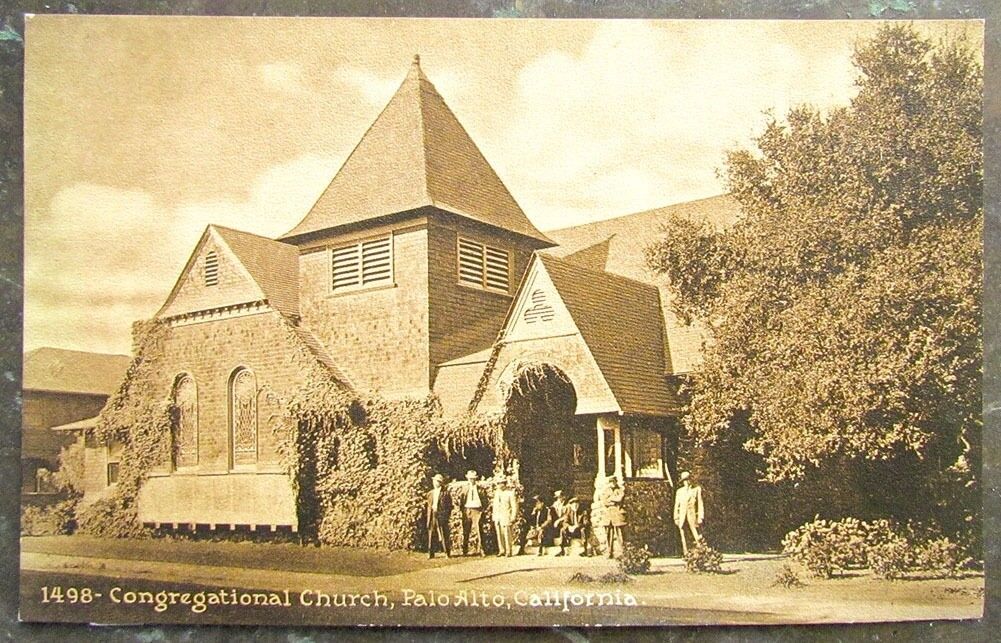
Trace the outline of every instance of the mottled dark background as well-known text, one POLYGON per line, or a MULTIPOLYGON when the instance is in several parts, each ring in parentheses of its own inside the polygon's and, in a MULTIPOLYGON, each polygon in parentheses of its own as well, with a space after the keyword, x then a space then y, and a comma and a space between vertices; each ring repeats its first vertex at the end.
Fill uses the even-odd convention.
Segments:
POLYGON ((474 637, 493 641, 546 640, 683 640, 708 638, 729 640, 790 639, 995 641, 1001 628, 998 615, 999 514, 1001 510, 1001 484, 998 473, 999 423, 1001 416, 1001 344, 997 335, 1001 314, 1001 175, 998 164, 1001 153, 1001 2, 950 0, 524 0, 517 9, 514 0, 342 0, 335 2, 307 0, 82 0, 71 2, 30 2, 0 1, 0 280, 0 489, 10 490, 0 495, 0 561, 4 572, 0 581, 0 636, 8 640, 85 640, 104 641, 277 640, 293 642, 358 639, 464 641, 474 637), (365 630, 262 627, 251 628, 121 627, 22 625, 17 623, 20 412, 23 200, 22 151, 23 13, 287 16, 402 16, 457 17, 813 19, 986 19, 984 144, 986 167, 984 330, 984 498, 987 583, 986 618, 980 622, 950 622, 811 627, 700 628, 521 631, 408 630, 404 629, 365 630))

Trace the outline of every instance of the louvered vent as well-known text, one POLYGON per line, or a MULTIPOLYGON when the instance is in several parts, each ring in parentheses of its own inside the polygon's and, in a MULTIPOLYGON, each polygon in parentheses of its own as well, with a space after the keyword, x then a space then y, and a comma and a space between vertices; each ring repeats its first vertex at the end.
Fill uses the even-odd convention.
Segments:
POLYGON ((216 286, 219 282, 219 265, 217 251, 210 251, 205 254, 204 271, 204 286, 216 286))
POLYGON ((547 301, 546 293, 541 289, 535 289, 531 295, 531 305, 524 310, 523 317, 524 321, 529 324, 540 322, 547 322, 553 319, 554 315, 554 309, 547 301))
POLYGON ((391 283, 393 278, 392 263, 392 237, 385 237, 336 248, 331 251, 332 279, 332 290, 337 290, 382 283, 391 283))
POLYGON ((469 239, 459 238, 458 243, 458 279, 460 283, 480 288, 505 292, 509 292, 510 282, 510 257, 507 251, 492 247, 469 239))

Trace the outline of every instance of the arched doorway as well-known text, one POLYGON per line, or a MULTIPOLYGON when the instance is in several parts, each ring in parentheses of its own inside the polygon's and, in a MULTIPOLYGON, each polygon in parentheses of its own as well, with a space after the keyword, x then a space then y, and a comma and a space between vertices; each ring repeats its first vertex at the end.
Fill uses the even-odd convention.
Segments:
POLYGON ((581 461, 582 449, 576 437, 577 428, 574 415, 577 403, 577 397, 573 384, 563 371, 549 362, 533 362, 516 363, 509 367, 508 377, 502 379, 501 384, 505 389, 504 433, 505 443, 512 457, 517 459, 520 465, 520 476, 526 500, 537 494, 551 501, 553 491, 560 488, 569 494, 574 494, 575 480, 583 475, 582 470, 589 467, 581 461))

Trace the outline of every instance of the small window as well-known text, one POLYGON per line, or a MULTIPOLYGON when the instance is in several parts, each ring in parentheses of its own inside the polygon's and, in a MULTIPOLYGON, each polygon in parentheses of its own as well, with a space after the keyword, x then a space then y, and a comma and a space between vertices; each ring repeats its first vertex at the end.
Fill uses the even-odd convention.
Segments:
POLYGON ((665 478, 664 459, 664 441, 662 435, 648 428, 636 426, 625 433, 624 439, 631 471, 627 471, 627 475, 638 478, 665 478))
POLYGON ((331 250, 332 279, 331 284, 334 291, 392 282, 393 277, 392 252, 392 237, 388 236, 382 238, 364 241, 331 250))
POLYGON ((107 485, 117 484, 119 477, 119 469, 120 463, 116 461, 114 462, 107 462, 107 485))
POLYGON ((214 286, 219 284, 219 269, 218 256, 215 251, 210 251, 205 255, 204 270, 204 286, 214 286))
POLYGON ((458 257, 457 270, 459 282, 463 284, 489 290, 504 292, 509 292, 510 282, 510 256, 508 251, 485 245, 481 243, 460 237, 458 241, 458 257))

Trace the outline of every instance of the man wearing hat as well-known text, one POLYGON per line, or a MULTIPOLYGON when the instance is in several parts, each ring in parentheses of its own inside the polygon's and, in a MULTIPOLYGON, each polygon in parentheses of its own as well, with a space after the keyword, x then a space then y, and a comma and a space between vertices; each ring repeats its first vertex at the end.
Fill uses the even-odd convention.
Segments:
POLYGON ((498 556, 505 556, 509 557, 513 555, 513 531, 512 526, 518 511, 518 504, 516 495, 509 480, 505 478, 500 481, 494 493, 492 504, 492 518, 497 536, 498 550, 498 556))
POLYGON ((544 555, 545 551, 544 543, 547 529, 552 526, 554 520, 551 513, 551 508, 546 505, 541 496, 535 495, 533 498, 533 505, 529 521, 529 530, 526 541, 538 545, 538 556, 544 555))
POLYGON ((674 512, 674 521, 679 530, 684 554, 688 552, 685 531, 686 522, 696 545, 703 539, 699 530, 704 519, 704 510, 701 487, 693 482, 689 472, 683 470, 679 477, 681 484, 676 493, 674 512))
POLYGON ((570 546, 573 537, 580 537, 583 545, 582 557, 588 555, 587 511, 581 511, 580 502, 577 497, 571 497, 563 508, 563 513, 555 523, 559 531, 559 551, 554 555, 559 556, 566 556, 566 549, 570 546))
POLYGON ((468 470, 465 476, 466 480, 462 487, 460 495, 461 499, 463 539, 462 544, 463 556, 468 555, 469 542, 471 533, 475 533, 477 547, 481 556, 486 556, 483 547, 481 517, 485 506, 482 494, 477 484, 478 474, 473 470, 468 470))
POLYGON ((600 512, 601 520, 599 524, 604 527, 605 535, 605 544, 607 548, 607 555, 610 559, 614 557, 614 544, 618 541, 621 555, 624 547, 623 529, 626 525, 626 516, 623 508, 624 496, 624 489, 620 486, 617 476, 609 476, 605 484, 598 494, 596 503, 600 504, 600 512))
POLYGON ((429 558, 434 558, 434 544, 435 538, 446 555, 450 559, 450 543, 448 535, 449 525, 449 517, 451 513, 452 505, 451 499, 446 489, 443 488, 444 477, 440 474, 435 474, 432 478, 432 488, 426 495, 426 512, 425 521, 428 534, 428 548, 429 558))

